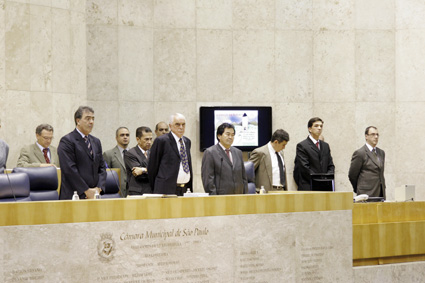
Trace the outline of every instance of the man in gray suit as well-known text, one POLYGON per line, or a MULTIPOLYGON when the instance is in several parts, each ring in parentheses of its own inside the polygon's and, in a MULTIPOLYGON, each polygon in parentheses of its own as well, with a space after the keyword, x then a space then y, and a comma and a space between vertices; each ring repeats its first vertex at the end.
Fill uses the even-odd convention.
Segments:
POLYGON ((130 133, 127 127, 119 127, 116 131, 116 137, 117 145, 113 148, 103 153, 103 157, 109 169, 110 168, 120 168, 120 192, 122 197, 125 198, 127 195, 126 183, 127 181, 127 174, 125 165, 124 160, 124 156, 127 151, 128 146, 130 141, 130 133))
POLYGON ((273 190, 288 190, 287 186, 285 165, 283 153, 283 150, 289 140, 289 134, 282 129, 278 129, 273 134, 269 143, 254 150, 251 154, 249 160, 254 163, 255 172, 256 178, 255 176, 256 187, 259 188, 263 186, 266 191, 273 190))
POLYGON ((17 167, 42 167, 53 166, 60 167, 59 159, 56 147, 50 145, 53 139, 53 127, 48 124, 42 124, 36 127, 36 143, 23 147, 20 152, 20 155, 17 162, 17 167))
POLYGON ((136 135, 137 145, 129 150, 126 154, 124 158, 127 174, 127 189, 129 195, 142 195, 146 193, 153 193, 149 182, 147 166, 148 166, 149 151, 151 147, 152 143, 152 132, 150 128, 142 126, 136 129, 136 135))
POLYGON ((348 176, 354 191, 357 195, 366 194, 371 197, 386 197, 385 189, 386 189, 384 174, 385 152, 377 147, 379 136, 378 129, 373 126, 366 127, 365 134, 366 144, 362 147, 354 152, 352 156, 351 163, 348 176))
POLYGON ((235 133, 235 129, 233 125, 228 123, 222 123, 217 129, 217 138, 219 143, 210 147, 205 151, 202 159, 201 174, 203 184, 205 192, 213 195, 244 194, 248 193, 248 187, 246 174, 241 150, 230 146, 233 144, 235 133))

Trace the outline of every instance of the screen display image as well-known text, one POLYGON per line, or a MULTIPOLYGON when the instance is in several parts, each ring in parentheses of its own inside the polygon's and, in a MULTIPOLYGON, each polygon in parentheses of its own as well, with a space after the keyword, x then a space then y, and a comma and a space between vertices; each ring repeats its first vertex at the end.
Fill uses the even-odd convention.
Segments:
MULTIPOLYGON (((232 124, 235 128, 235 132, 236 132, 234 141, 232 146, 258 146, 258 110, 218 110, 214 112, 215 132, 214 136, 216 136, 216 132, 219 125, 223 123, 227 123, 232 124)), ((213 142, 217 143, 218 142, 215 138, 213 142)))
POLYGON ((272 108, 262 106, 258 107, 252 106, 217 106, 213 107, 200 107, 200 150, 202 151, 218 142, 216 137, 217 127, 223 123, 231 123, 235 128, 236 133, 233 145, 243 151, 251 151, 267 143, 271 139, 272 125, 272 108))

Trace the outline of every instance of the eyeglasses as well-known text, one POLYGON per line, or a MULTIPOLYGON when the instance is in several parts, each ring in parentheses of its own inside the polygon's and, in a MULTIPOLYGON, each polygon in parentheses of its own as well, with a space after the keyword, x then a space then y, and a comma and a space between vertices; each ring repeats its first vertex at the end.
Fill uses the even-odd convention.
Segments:
POLYGON ((53 140, 54 137, 46 137, 42 136, 43 139, 47 141, 48 141, 51 140, 49 141, 53 140))
POLYGON ((379 137, 379 134, 377 133, 372 133, 370 134, 366 134, 369 136, 374 136, 379 137))

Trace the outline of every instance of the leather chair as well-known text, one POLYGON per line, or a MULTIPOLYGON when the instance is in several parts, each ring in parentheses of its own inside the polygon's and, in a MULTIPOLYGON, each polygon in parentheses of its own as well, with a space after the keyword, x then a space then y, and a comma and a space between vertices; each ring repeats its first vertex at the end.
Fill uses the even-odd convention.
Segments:
POLYGON ((248 194, 255 194, 256 192, 255 175, 255 171, 253 162, 249 161, 244 162, 244 163, 246 174, 248 181, 248 194))
POLYGON ((18 167, 13 169, 12 173, 25 173, 28 175, 30 184, 30 197, 32 201, 37 201, 58 200, 59 196, 57 191, 58 185, 58 178, 57 171, 56 167, 30 167, 26 168, 18 167))
POLYGON ((119 184, 119 179, 118 174, 115 170, 107 169, 106 172, 107 173, 104 194, 100 197, 103 198, 119 198, 121 197, 119 191, 120 191, 119 184))
POLYGON ((28 175, 24 173, 12 173, 10 174, 0 174, 0 202, 28 201, 31 201, 30 194, 30 184, 28 175))

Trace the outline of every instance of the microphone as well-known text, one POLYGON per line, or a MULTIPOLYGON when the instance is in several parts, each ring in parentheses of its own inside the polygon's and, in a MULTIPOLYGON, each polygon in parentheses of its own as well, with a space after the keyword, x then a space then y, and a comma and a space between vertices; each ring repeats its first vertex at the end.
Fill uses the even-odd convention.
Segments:
MULTIPOLYGON (((117 179, 116 181, 115 174, 114 176, 113 172, 111 172, 111 173, 112 177, 114 180, 119 189, 120 193, 121 191, 120 185, 119 183, 117 179)), ((109 169, 111 171, 113 170, 109 168, 109 167, 106 161, 105 162, 104 160, 106 169, 109 169)), ((106 191, 106 187, 105 185, 105 189, 106 191)))

